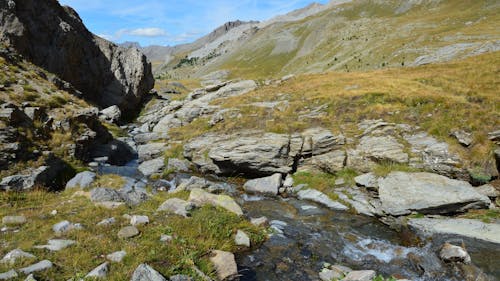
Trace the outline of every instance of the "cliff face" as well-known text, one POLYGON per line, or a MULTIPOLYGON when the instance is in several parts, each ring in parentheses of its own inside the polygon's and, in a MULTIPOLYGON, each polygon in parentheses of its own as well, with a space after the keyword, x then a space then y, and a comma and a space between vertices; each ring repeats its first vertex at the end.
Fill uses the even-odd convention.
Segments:
POLYGON ((57 0, 1 0, 0 5, 0 41, 12 46, 20 53, 35 64, 57 75, 61 78, 73 84, 75 88, 82 92, 83 98, 102 107, 106 107, 115 104, 127 112, 137 110, 142 97, 154 86, 154 80, 151 69, 151 65, 143 54, 135 48, 128 49, 119 47, 110 42, 96 36, 89 32, 76 12, 69 7, 62 7, 57 0))

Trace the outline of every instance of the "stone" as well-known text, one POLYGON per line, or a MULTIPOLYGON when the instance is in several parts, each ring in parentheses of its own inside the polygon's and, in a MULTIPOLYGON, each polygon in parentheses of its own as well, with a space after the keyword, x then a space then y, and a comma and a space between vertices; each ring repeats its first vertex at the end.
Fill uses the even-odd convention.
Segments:
POLYGON ((287 175, 283 183, 283 187, 287 189, 288 189, 292 188, 294 184, 294 180, 292 175, 291 174, 287 174, 287 175))
POLYGON ((319 274, 319 276, 320 280, 325 281, 330 281, 340 279, 344 276, 336 271, 330 269, 324 268, 319 274))
POLYGON ((14 270, 13 269, 3 273, 0 273, 0 280, 5 280, 14 279, 18 277, 18 273, 14 270))
POLYGON ((94 269, 85 276, 85 278, 90 278, 105 279, 107 275, 109 270, 109 266, 108 262, 105 262, 94 269))
POLYGON ((156 142, 152 143, 149 143, 142 145, 137 146, 137 151, 139 158, 140 161, 145 161, 153 159, 162 156, 165 151, 167 150, 168 146, 166 143, 156 142))
POLYGON ((368 173, 361 175, 354 178, 355 181, 358 186, 366 187, 367 189, 377 191, 378 189, 378 177, 376 176, 372 173, 368 173))
POLYGON ((378 179, 379 191, 379 195, 382 205, 383 210, 387 213, 396 216, 410 214, 413 210, 423 214, 443 214, 461 212, 469 209, 488 208, 491 202, 488 197, 478 193, 468 182, 450 179, 440 175, 429 173, 416 173, 392 172, 387 177, 378 179))
POLYGON ((500 130, 498 130, 488 133, 488 139, 492 141, 497 143, 497 145, 499 141, 500 143, 500 130))
POLYGON ((464 131, 462 130, 456 130, 458 131, 453 131, 450 135, 456 138, 458 142, 462 145, 466 147, 468 147, 472 144, 473 140, 472 134, 464 131))
POLYGON ((325 194, 317 190, 313 189, 303 189, 298 192, 297 195, 300 200, 309 200, 323 205, 333 210, 343 211, 348 210, 348 207, 338 202, 334 201, 331 199, 325 194))
POLYGON ((307 130, 302 133, 302 137, 304 140, 302 151, 302 156, 312 156, 324 154, 328 153, 336 149, 345 144, 345 137, 342 135, 335 135, 330 131, 323 128, 312 128, 307 130))
POLYGON ((475 188, 476 191, 481 194, 490 198, 495 198, 500 196, 500 191, 496 189, 493 185, 489 184, 487 184, 475 188))
POLYGON ((66 220, 58 223, 53 226, 52 229, 56 234, 63 234, 68 232, 72 230, 76 230, 81 229, 83 228, 81 224, 75 224, 66 220))
POLYGON ((21 268, 20 267, 19 271, 26 275, 36 272, 44 271, 49 269, 53 267, 53 263, 48 260, 44 260, 37 263, 27 267, 21 268))
POLYGON ((115 105, 113 105, 104 109, 99 112, 99 119, 102 121, 110 123, 116 123, 120 120, 122 113, 119 107, 115 105))
POLYGON ((250 222, 254 225, 257 226, 264 226, 268 225, 268 218, 263 216, 264 217, 255 218, 251 218, 250 222))
POLYGON ((190 277, 185 275, 173 275, 175 276, 170 276, 170 281, 192 281, 194 280, 190 277))
POLYGON ((408 154, 404 152, 404 146, 397 141, 397 139, 391 136, 365 136, 361 138, 357 149, 364 158, 377 163, 384 162, 390 162, 404 164, 409 162, 409 158, 408 154))
POLYGON ((341 280, 345 281, 372 281, 376 276, 376 272, 372 270, 362 270, 358 271, 352 271, 347 274, 344 279, 341 280))
POLYGON ((27 221, 26 217, 24 216, 6 216, 2 218, 2 224, 7 225, 12 225, 10 226, 17 225, 22 225, 26 223, 27 221))
POLYGON ((189 162, 185 160, 181 160, 176 158, 170 158, 169 157, 168 162, 166 169, 167 171, 180 172, 189 172, 190 170, 190 164, 189 162))
POLYGON ((98 223, 97 222, 97 226, 108 226, 112 225, 116 223, 116 219, 113 217, 109 218, 107 218, 103 220, 98 223))
POLYGON ((125 226, 127 227, 123 227, 118 233, 118 237, 123 239, 132 238, 139 235, 140 233, 138 229, 134 226, 125 226))
POLYGON ((127 254, 125 251, 118 251, 110 254, 106 255, 106 259, 108 259, 110 261, 118 263, 122 261, 127 254))
POLYGON ((174 238, 172 237, 174 236, 163 234, 160 237, 160 242, 163 242, 168 243, 172 241, 173 241, 174 238))
POLYGON ((336 150, 331 152, 319 155, 316 155, 310 158, 310 165, 322 171, 327 173, 334 174, 340 171, 345 168, 347 156, 345 151, 341 150, 336 150))
POLYGON ((282 184, 282 176, 279 172, 271 176, 267 177, 250 180, 244 184, 244 188, 246 192, 255 193, 259 193, 271 195, 278 195, 278 191, 282 184))
POLYGON ((26 279, 23 281, 37 281, 34 276, 35 275, 31 274, 29 275, 28 275, 26 279))
POLYGON ((116 190, 108 188, 95 188, 91 190, 91 198, 90 198, 92 202, 122 202, 124 201, 120 193, 116 190))
POLYGON ((456 219, 448 218, 444 219, 422 218, 414 218, 408 220, 408 226, 422 236, 427 237, 432 237, 437 238, 442 237, 462 239, 477 240, 494 244, 500 247, 500 236, 497 234, 500 233, 500 224, 492 223, 485 223, 479 220, 469 219, 456 219))
POLYGON ((158 272, 148 265, 146 264, 140 264, 136 269, 133 274, 131 280, 132 281, 166 281, 168 280, 164 277, 158 272))
POLYGON ((37 258, 33 255, 29 253, 25 252, 20 249, 14 249, 5 255, 0 261, 2 263, 6 263, 13 264, 19 259, 33 259, 37 258))
POLYGON ((47 245, 34 246, 34 248, 41 249, 46 249, 52 251, 59 251, 68 247, 72 245, 76 244, 76 241, 70 240, 56 239, 52 239, 50 240, 49 240, 47 245))
POLYGON ((184 200, 177 198, 171 198, 162 203, 157 210, 159 212, 165 212, 174 214, 186 217, 190 216, 189 212, 193 209, 193 204, 184 200))
POLYGON ((84 171, 84 172, 79 173, 69 181, 68 181, 66 185, 66 189, 70 189, 77 188, 85 189, 89 187, 94 182, 96 178, 96 174, 92 172, 88 171, 84 171))
POLYGON ((146 216, 133 215, 130 220, 130 224, 134 226, 140 225, 144 225, 149 223, 149 218, 150 217, 146 216))
POLYGON ((192 189, 188 200, 198 206, 203 206, 201 205, 209 204, 217 207, 221 207, 239 216, 243 216, 243 212, 240 206, 236 203, 234 199, 227 195, 219 195, 211 194, 201 189, 192 189))
POLYGON ((449 243, 445 243, 442 247, 439 254, 440 258, 445 262, 459 262, 467 264, 471 264, 471 258, 470 256, 465 249, 459 246, 456 246, 449 243))
POLYGON ((235 244, 238 246, 242 246, 249 247, 251 246, 251 242, 249 237, 245 232, 241 230, 237 230, 237 233, 235 237, 235 244))
POLYGON ((147 201, 149 198, 149 196, 145 189, 136 187, 134 187, 129 189, 123 188, 119 190, 119 193, 122 199, 126 202, 128 206, 136 206, 143 202, 147 201))
POLYGON ((212 251, 212 255, 209 259, 213 264, 215 268, 216 274, 219 280, 230 280, 238 276, 238 272, 237 265, 233 254, 229 252, 215 250, 212 251))
POLYGON ((165 165, 164 163, 164 159, 165 158, 162 157, 154 159, 146 161, 145 161, 139 165, 138 169, 143 175, 148 177, 152 175, 161 173, 165 165))

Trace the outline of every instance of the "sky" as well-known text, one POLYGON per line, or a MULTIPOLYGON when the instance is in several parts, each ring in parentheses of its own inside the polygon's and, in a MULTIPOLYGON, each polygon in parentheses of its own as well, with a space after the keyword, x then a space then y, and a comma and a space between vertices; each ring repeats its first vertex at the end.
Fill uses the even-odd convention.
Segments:
POLYGON ((207 34, 227 21, 240 20, 256 20, 261 21, 306 6, 312 2, 327 3, 327 0, 213 0, 184 0, 180 1, 166 0, 60 0, 61 4, 70 6, 76 10, 89 30, 102 37, 120 44, 126 41, 139 42, 141 46, 156 45, 169 46, 191 42, 207 34))

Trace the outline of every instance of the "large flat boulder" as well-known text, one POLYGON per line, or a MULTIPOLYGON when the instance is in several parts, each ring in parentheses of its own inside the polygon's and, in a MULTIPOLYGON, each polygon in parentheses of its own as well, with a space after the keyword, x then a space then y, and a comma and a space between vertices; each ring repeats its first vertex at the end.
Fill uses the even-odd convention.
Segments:
POLYGON ((282 174, 277 173, 268 177, 253 179, 246 182, 244 186, 245 191, 252 193, 259 193, 273 195, 278 195, 279 189, 282 185, 282 174))
POLYGON ((425 214, 441 214, 461 212, 470 209, 488 208, 490 201, 488 197, 480 194, 467 182, 458 180, 454 180, 440 175, 429 173, 416 173, 392 172, 387 176, 378 180, 379 194, 383 210, 390 215, 404 215, 409 214, 413 211, 425 214))

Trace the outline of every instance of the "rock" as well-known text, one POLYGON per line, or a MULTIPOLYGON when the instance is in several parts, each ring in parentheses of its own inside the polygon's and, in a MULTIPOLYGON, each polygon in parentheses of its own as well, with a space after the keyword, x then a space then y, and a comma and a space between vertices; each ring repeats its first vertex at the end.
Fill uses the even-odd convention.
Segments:
POLYGON ((70 240, 53 239, 49 240, 47 245, 35 246, 34 247, 34 248, 41 249, 47 249, 51 251, 59 251, 72 245, 76 243, 76 241, 70 240))
POLYGON ((29 275, 28 275, 26 279, 23 281, 37 281, 34 276, 35 275, 31 274, 29 275))
POLYGON ((126 255, 127 253, 124 251, 119 251, 106 255, 106 259, 110 260, 110 261, 118 263, 121 262, 126 255))
POLYGON ((446 177, 430 173, 416 173, 392 172, 387 177, 378 179, 379 189, 379 196, 382 203, 382 208, 386 213, 397 216, 408 214, 414 211, 424 214, 442 214, 460 212, 470 209, 484 208, 488 208, 490 201, 487 197, 476 192, 472 186, 467 182, 450 179, 446 177))
POLYGON ((241 208, 234 200, 234 199, 229 196, 225 195, 219 195, 211 194, 201 189, 192 189, 188 200, 198 206, 201 206, 205 204, 209 204, 217 207, 221 207, 239 216, 243 215, 243 212, 241 208))
POLYGON ((91 198, 90 198, 92 202, 122 202, 124 201, 120 193, 116 190, 108 188, 95 188, 91 190, 91 198))
POLYGON ((500 192, 492 185, 491 184, 487 184, 475 188, 476 191, 481 194, 490 198, 495 198, 500 196, 500 192))
POLYGON ((96 177, 96 174, 92 172, 88 171, 84 171, 84 172, 79 173, 69 181, 68 181, 66 185, 66 189, 70 189, 77 188, 85 189, 89 187, 94 181, 96 177))
POLYGON ((118 237, 124 239, 131 238, 136 236, 140 234, 139 230, 134 226, 125 226, 127 227, 123 227, 118 233, 118 237))
POLYGON ((181 160, 176 158, 170 158, 169 160, 168 158, 168 163, 166 169, 168 171, 177 172, 189 172, 190 170, 190 164, 189 162, 185 160, 181 160))
POLYGON ((335 271, 330 269, 324 268, 319 274, 319 276, 320 280, 325 281, 330 281, 340 279, 344 276, 343 275, 335 271))
POLYGON ((372 270, 361 270, 359 271, 352 271, 347 274, 342 280, 345 281, 372 281, 376 276, 376 272, 372 270))
POLYGON ((116 219, 113 217, 109 218, 107 218, 103 220, 98 223, 97 222, 97 226, 108 226, 112 225, 116 223, 116 219))
POLYGON ((75 224, 66 220, 58 223, 53 226, 52 229, 56 234, 63 234, 68 232, 72 230, 78 230, 83 228, 81 224, 75 224))
POLYGON ((453 131, 450 135, 456 138, 460 144, 466 147, 469 147, 472 143, 473 141, 472 134, 464 131, 463 130, 459 130, 457 131, 453 131))
POLYGON ((445 262, 459 262, 467 264, 471 264, 471 258, 469 254, 468 254, 466 250, 459 246, 456 246, 449 243, 445 243, 441 249, 439 255, 441 259, 445 262))
POLYGON ((307 130, 302 133, 302 136, 304 140, 303 144, 302 153, 303 156, 311 156, 325 154, 337 149, 341 146, 345 144, 345 137, 342 135, 333 135, 330 131, 323 128, 313 128, 307 130))
POLYGON ((254 225, 257 226, 264 226, 268 224, 268 218, 266 217, 260 217, 258 218, 251 218, 250 222, 254 225))
POLYGON ((14 270, 9 270, 9 271, 2 273, 0 273, 0 280, 7 280, 17 278, 18 276, 17 272, 14 270))
POLYGON ((488 133, 488 139, 492 141, 497 143, 497 145, 499 141, 500 143, 500 130, 498 130, 488 133))
POLYGON ((287 190, 288 189, 292 188, 294 184, 294 180, 292 175, 291 174, 287 174, 287 175, 283 183, 283 188, 284 186, 287 190))
POLYGON ((33 63, 56 75, 63 80, 49 77, 55 84, 67 91, 71 91, 73 86, 83 94, 84 98, 103 107, 118 105, 123 112, 138 111, 142 98, 153 88, 154 82, 151 65, 140 51, 134 48, 126 49, 116 45, 89 32, 76 12, 68 7, 63 7, 56 1, 41 2, 34 0, 16 1, 15 9, 7 9, 7 1, 3 1, 0 7, 0 18, 5 19, 0 27, 0 41, 7 42, 20 54, 29 59, 33 63))
POLYGON ((99 112, 99 119, 104 122, 113 123, 117 123, 120 119, 122 114, 120 109, 118 106, 114 105, 111 106, 104 109, 99 112))
POLYGON ((238 280, 238 271, 236 262, 233 254, 229 252, 220 251, 215 249, 212 253, 212 257, 210 257, 210 260, 214 265, 218 279, 222 281, 223 280, 238 280))
POLYGON ((169 139, 169 137, 167 133, 147 132, 146 133, 138 134, 134 136, 133 137, 135 142, 139 144, 144 144, 150 142, 169 139))
POLYGON ((105 262, 94 269, 85 276, 85 278, 104 279, 105 279, 109 270, 109 266, 108 262, 105 262))
POLYGON ((247 181, 244 185, 245 191, 252 193, 260 193, 272 195, 278 195, 278 191, 282 184, 282 174, 277 173, 268 177, 255 179, 247 181))
MULTIPOLYGON (((345 168, 347 156, 345 151, 341 150, 335 150, 335 151, 319 155, 313 156, 310 160, 310 165, 322 171, 327 173, 334 174, 340 171, 345 168)), ((306 167, 308 162, 305 160, 306 167)))
POLYGON ((171 198, 162 203, 157 210, 158 212, 162 212, 162 211, 175 214, 182 216, 187 217, 191 214, 188 213, 193 209, 193 204, 184 200, 177 198, 171 198))
POLYGON ((229 184, 225 183, 215 183, 200 177, 193 176, 188 179, 184 179, 180 178, 179 183, 175 191, 190 190, 197 188, 206 190, 214 193, 229 192, 233 191, 233 187, 229 184))
POLYGON ((13 264, 19 259, 33 259, 37 258, 33 255, 29 253, 23 251, 19 249, 14 249, 5 255, 0 261, 2 263, 6 263, 13 264))
POLYGON ((170 276, 170 281, 192 281, 194 280, 190 277, 185 275, 173 275, 175 276, 170 276))
POLYGON ((136 206, 143 202, 147 201, 149 199, 149 195, 147 193, 145 189, 141 188, 134 187, 134 188, 127 189, 123 188, 119 190, 119 193, 122 199, 130 206, 136 206))
POLYGON ((500 233, 500 224, 489 224, 478 220, 468 219, 453 219, 449 218, 445 219, 419 218, 413 218, 408 221, 408 226, 415 231, 417 231, 422 236, 427 237, 442 238, 440 237, 476 240, 500 245, 500 236, 497 234, 500 233))
POLYGON ((368 135, 361 138, 359 143, 355 150, 350 150, 348 157, 348 166, 358 170, 364 171, 368 170, 377 163, 388 162, 404 164, 409 163, 409 158, 408 154, 404 152, 404 146, 397 141, 397 139, 391 136, 372 136, 368 135))
POLYGON ((94 204, 96 206, 111 210, 113 210, 125 205, 125 203, 121 202, 98 202, 94 204))
POLYGON ((168 280, 164 277, 158 272, 148 265, 146 264, 140 264, 136 269, 133 274, 131 280, 132 281, 166 281, 168 280))
POLYGON ((172 237, 174 236, 162 234, 160 237, 160 242, 164 242, 167 243, 173 241, 174 238, 172 237))
POLYGON ((21 268, 20 267, 19 271, 27 275, 35 272, 44 271, 49 269, 53 267, 53 263, 48 260, 44 260, 37 263, 27 267, 21 268))
POLYGON ((149 217, 147 216, 143 216, 133 215, 130 221, 131 225, 135 226, 140 225, 148 224, 149 222, 149 217))
POLYGON ((237 246, 241 246, 250 247, 251 243, 249 236, 244 232, 240 230, 238 230, 236 235, 235 238, 235 243, 237 246))
POLYGON ((141 173, 145 176, 152 176, 150 175, 161 173, 165 165, 164 163, 164 159, 165 158, 161 157, 156 159, 146 161, 140 164, 138 168, 141 173))
POLYGON ((376 191, 378 190, 378 178, 372 173, 368 173, 355 177, 354 179, 357 185, 360 186, 365 187, 368 189, 376 191))
POLYGON ((338 202, 334 201, 331 199, 325 194, 317 190, 313 189, 307 189, 303 190, 300 190, 297 194, 298 198, 301 200, 308 200, 324 205, 329 208, 334 210, 343 211, 348 210, 348 207, 338 202))
POLYGON ((168 146, 166 143, 146 143, 148 144, 140 145, 137 147, 137 151, 139 158, 140 161, 145 161, 153 159, 162 156, 165 151, 167 150, 168 146))
POLYGON ((27 221, 26 217, 24 216, 6 216, 2 218, 2 224, 7 225, 22 225, 26 223, 27 221))

